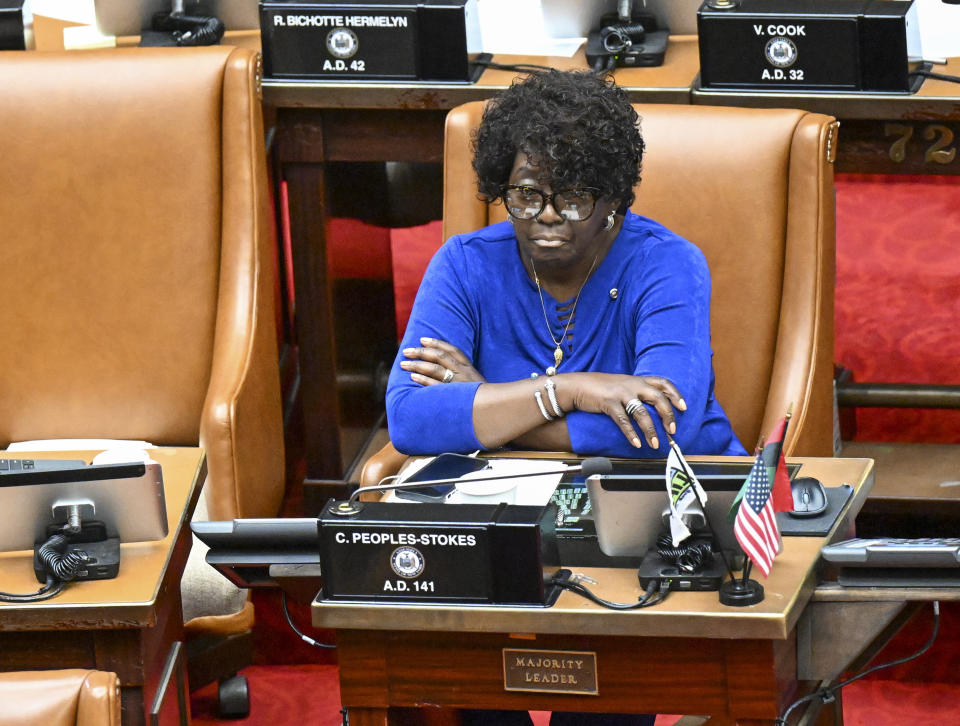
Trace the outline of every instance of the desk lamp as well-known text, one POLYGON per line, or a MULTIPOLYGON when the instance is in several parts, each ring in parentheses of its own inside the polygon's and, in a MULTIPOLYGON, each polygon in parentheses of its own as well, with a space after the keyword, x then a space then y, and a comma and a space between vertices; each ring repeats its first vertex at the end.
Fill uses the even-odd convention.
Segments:
POLYGON ((150 30, 143 30, 140 46, 188 46, 215 45, 219 43, 225 32, 225 24, 205 10, 201 3, 192 4, 189 15, 185 7, 185 0, 172 0, 170 12, 160 11, 153 16, 150 30))

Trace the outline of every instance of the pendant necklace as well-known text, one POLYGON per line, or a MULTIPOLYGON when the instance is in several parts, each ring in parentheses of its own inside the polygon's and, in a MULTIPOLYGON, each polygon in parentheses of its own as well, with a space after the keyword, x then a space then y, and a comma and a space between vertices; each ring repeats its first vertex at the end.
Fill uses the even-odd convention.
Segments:
MULTIPOLYGON (((532 257, 530 261, 541 302, 541 307, 548 332, 555 347, 554 352, 554 365, 546 367, 545 371, 548 376, 556 375, 557 370, 563 359, 562 343, 565 339, 575 316, 575 312, 579 298, 597 262, 599 256, 596 255, 577 293, 567 322, 559 341, 554 337, 546 311, 541 284, 532 257)), ((535 378, 540 375, 535 372, 530 377, 535 378)))

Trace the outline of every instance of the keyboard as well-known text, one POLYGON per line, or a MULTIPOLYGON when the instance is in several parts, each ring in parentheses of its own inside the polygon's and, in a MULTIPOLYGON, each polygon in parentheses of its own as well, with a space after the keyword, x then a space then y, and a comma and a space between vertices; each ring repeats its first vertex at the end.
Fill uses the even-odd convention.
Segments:
POLYGON ((557 507, 556 529, 557 535, 562 537, 595 536, 595 528, 592 517, 590 501, 585 486, 581 483, 560 483, 550 499, 557 507))
POLYGON ((18 459, 0 458, 0 477, 6 474, 39 471, 51 471, 73 469, 87 465, 84 460, 52 459, 18 459))
POLYGON ((821 554, 826 561, 846 567, 921 568, 960 568, 960 538, 856 538, 822 547, 821 554))

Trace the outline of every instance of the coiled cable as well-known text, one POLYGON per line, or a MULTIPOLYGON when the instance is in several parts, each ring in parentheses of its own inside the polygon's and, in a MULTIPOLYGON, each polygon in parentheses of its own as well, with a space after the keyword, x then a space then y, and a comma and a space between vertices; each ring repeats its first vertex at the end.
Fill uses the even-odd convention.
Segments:
POLYGON ((645 27, 639 23, 627 25, 615 25, 604 27, 600 32, 600 37, 603 48, 609 53, 618 53, 632 46, 634 42, 644 39, 645 27))
POLYGON ((37 556, 46 571, 45 584, 34 593, 14 593, 0 592, 0 602, 23 603, 42 601, 53 597, 61 592, 66 582, 72 581, 90 558, 83 550, 68 551, 69 540, 65 535, 57 533, 51 536, 37 549, 37 556))
POLYGON ((711 560, 713 553, 713 549, 710 542, 701 540, 674 546, 670 534, 662 532, 657 541, 657 551, 661 558, 670 563, 676 565, 679 571, 691 574, 699 572, 705 563, 711 560))
POLYGON ((58 580, 64 582, 73 580, 79 571, 89 560, 87 553, 82 550, 67 551, 69 542, 66 536, 59 534, 54 534, 38 549, 38 556, 48 573, 58 580))
POLYGON ((215 45, 221 40, 225 32, 225 24, 216 17, 198 16, 192 16, 174 13, 158 13, 153 17, 152 26, 153 30, 170 33, 178 46, 194 46, 215 45))

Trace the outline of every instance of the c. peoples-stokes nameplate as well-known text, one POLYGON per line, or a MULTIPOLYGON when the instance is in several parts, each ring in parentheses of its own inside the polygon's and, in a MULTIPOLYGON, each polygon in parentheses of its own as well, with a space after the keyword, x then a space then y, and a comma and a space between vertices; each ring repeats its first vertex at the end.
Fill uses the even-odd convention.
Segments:
POLYGON ((330 499, 320 514, 320 555, 323 586, 320 596, 323 600, 354 601, 377 601, 546 606, 553 603, 560 589, 548 582, 560 570, 554 531, 556 512, 553 506, 364 502, 356 513, 338 514, 338 502, 330 499))

